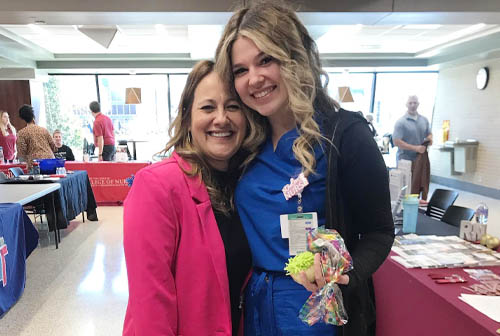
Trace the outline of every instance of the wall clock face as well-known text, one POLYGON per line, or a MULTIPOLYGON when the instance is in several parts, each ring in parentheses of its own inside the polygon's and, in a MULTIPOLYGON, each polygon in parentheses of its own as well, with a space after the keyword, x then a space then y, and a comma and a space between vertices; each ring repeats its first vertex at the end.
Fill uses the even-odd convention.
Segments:
POLYGON ((476 76, 476 85, 477 89, 481 90, 485 89, 488 83, 489 75, 488 68, 484 67, 480 69, 479 70, 476 76))

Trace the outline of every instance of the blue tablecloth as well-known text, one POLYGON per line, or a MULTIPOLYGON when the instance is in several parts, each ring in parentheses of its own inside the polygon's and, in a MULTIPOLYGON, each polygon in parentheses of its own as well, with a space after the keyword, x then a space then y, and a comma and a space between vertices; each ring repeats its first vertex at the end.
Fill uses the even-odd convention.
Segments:
MULTIPOLYGON (((85 210, 89 220, 97 220, 96 207, 97 207, 95 199, 88 176, 86 171, 74 171, 74 174, 69 174, 64 178, 62 178, 57 182, 61 184, 61 188, 55 192, 55 204, 57 219, 57 227, 62 230, 68 227, 69 222, 75 218, 85 210)), ((50 231, 54 231, 54 219, 51 211, 52 207, 50 197, 44 197, 44 208, 48 210, 47 217, 50 231)))
POLYGON ((26 275, 25 260, 37 246, 39 235, 32 223, 20 204, 0 203, 0 317, 21 297, 25 286, 26 275))

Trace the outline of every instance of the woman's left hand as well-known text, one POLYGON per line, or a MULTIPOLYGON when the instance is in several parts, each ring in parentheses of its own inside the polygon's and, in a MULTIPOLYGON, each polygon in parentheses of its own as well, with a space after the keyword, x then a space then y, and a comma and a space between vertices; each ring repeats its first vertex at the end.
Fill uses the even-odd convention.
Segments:
MULTIPOLYGON (((299 278, 299 283, 302 285, 308 290, 312 292, 315 292, 322 288, 326 283, 326 282, 322 273, 321 263, 320 258, 320 254, 316 253, 314 257, 314 266, 315 282, 310 282, 307 278, 305 271, 301 271, 299 278)), ((349 282, 349 276, 346 274, 342 274, 339 278, 337 282, 338 284, 347 285, 349 282)))

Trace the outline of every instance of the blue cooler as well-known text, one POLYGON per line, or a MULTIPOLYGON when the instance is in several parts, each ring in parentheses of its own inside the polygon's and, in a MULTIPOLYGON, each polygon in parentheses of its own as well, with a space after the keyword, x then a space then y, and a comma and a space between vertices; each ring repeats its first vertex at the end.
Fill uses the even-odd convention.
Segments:
POLYGON ((41 159, 43 160, 39 160, 41 174, 55 174, 56 172, 56 168, 65 166, 65 160, 63 159, 41 159))

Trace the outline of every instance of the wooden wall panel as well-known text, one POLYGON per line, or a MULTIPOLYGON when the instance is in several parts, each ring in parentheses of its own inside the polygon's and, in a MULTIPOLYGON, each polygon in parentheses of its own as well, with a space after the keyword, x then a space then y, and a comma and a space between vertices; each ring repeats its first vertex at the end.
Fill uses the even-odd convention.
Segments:
POLYGON ((31 104, 30 86, 28 80, 0 80, 0 110, 8 111, 10 118, 11 122, 16 128, 18 130, 26 126, 25 122, 19 118, 18 109, 24 104, 31 104))

